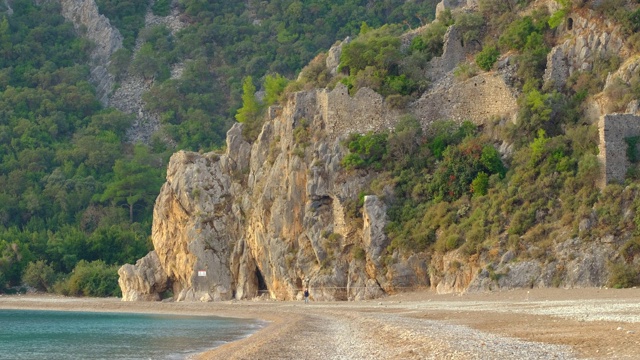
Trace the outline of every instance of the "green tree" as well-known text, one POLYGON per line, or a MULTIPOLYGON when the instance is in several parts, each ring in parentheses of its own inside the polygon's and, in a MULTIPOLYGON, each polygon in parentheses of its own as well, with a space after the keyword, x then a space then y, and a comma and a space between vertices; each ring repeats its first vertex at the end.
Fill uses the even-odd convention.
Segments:
POLYGON ((483 48, 481 52, 476 55, 475 61, 478 66, 485 71, 490 71, 497 59, 499 58, 500 54, 499 50, 494 46, 488 46, 483 48))
POLYGON ((520 105, 518 116, 518 128, 523 131, 520 136, 525 135, 525 139, 529 138, 534 135, 540 130, 545 128, 550 120, 553 110, 551 106, 552 102, 552 97, 548 94, 542 93, 535 89, 533 89, 525 94, 519 99, 520 105))
POLYGON ((89 260, 101 260, 110 265, 118 265, 128 263, 134 263, 140 258, 147 254, 152 248, 149 240, 149 236, 140 230, 140 226, 133 224, 129 226, 118 225, 106 225, 98 227, 91 235, 88 240, 89 260))
POLYGON ((47 264, 47 262, 43 260, 37 260, 37 261, 28 263, 23 275, 22 279, 25 284, 35 288, 40 291, 48 291, 52 286, 55 280, 56 275, 55 272, 51 266, 47 264))
POLYGON ((0 277, 4 278, 5 283, 0 283, 0 290, 6 286, 18 286, 21 282, 21 276, 23 271, 32 257, 32 255, 27 246, 17 241, 12 241, 0 240, 0 273, 0 277))
POLYGON ((122 295, 117 281, 118 279, 117 266, 108 266, 101 260, 89 262, 83 260, 78 263, 68 280, 66 286, 69 295, 78 296, 94 296, 98 297, 115 296, 122 295))
POLYGON ((133 74, 141 76, 147 79, 151 79, 163 75, 161 79, 166 79, 168 74, 168 69, 161 59, 155 51, 150 43, 145 43, 140 49, 131 63, 131 70, 133 74))
POLYGON ((125 48, 121 48, 112 54, 108 68, 109 72, 116 77, 117 80, 120 80, 130 66, 132 53, 131 51, 125 48))
POLYGON ((474 196, 482 196, 487 194, 489 185, 489 176, 484 172, 479 172, 475 179, 471 182, 471 190, 474 196))
POLYGON ((282 93, 288 84, 288 80, 284 77, 279 74, 272 75, 268 74, 265 78, 264 83, 265 92, 264 103, 268 106, 273 104, 277 102, 282 93))
POLYGON ((157 195, 162 182, 161 171, 156 168, 152 167, 150 163, 152 160, 149 155, 148 150, 144 145, 137 145, 134 149, 134 155, 132 159, 120 159, 116 160, 113 170, 114 177, 112 181, 107 183, 105 191, 100 197, 100 201, 110 201, 115 205, 127 205, 129 212, 129 218, 130 222, 134 222, 134 210, 136 205, 144 206, 152 204, 157 195))
POLYGON ((242 97, 242 107, 238 109, 237 113, 235 117, 239 123, 249 123, 254 121, 257 119, 260 109, 260 105, 257 100, 255 96, 256 88, 254 84, 251 76, 244 77, 242 89, 243 90, 242 97))
POLYGON ((87 244, 87 235, 76 227, 66 224, 60 228, 57 232, 48 231, 47 238, 46 256, 54 270, 65 273, 72 271, 80 259, 88 259, 89 251, 87 244))

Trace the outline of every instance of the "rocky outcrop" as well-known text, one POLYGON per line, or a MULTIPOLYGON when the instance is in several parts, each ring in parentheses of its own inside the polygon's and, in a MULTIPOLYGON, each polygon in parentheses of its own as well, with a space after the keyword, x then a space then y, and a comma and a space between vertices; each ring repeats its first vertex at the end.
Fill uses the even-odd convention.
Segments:
POLYGON ((115 79, 107 70, 111 55, 122 46, 123 37, 116 28, 112 26, 107 18, 99 13, 95 1, 91 0, 87 1, 75 0, 59 0, 62 6, 62 14, 66 19, 74 24, 74 28, 78 31, 80 35, 85 37, 93 42, 95 46, 91 54, 91 81, 96 87, 97 94, 100 101, 104 106, 108 105, 109 99, 108 97, 115 83, 115 79))
POLYGON ((566 36, 566 40, 553 48, 547 57, 547 65, 544 77, 544 81, 560 88, 564 86, 569 75, 576 71, 590 71, 597 59, 610 56, 628 56, 629 51, 624 45, 624 41, 617 25, 609 21, 605 21, 593 11, 588 9, 580 9, 582 11, 571 13, 564 26, 560 28, 561 34, 566 36))
MULTIPOLYGON (((260 295, 281 300, 300 299, 302 288, 309 287, 314 300, 356 300, 373 298, 409 288, 430 287, 440 293, 533 287, 565 286, 570 287, 603 286, 608 277, 606 260, 616 256, 608 238, 594 245, 568 234, 558 234, 549 248, 508 250, 506 233, 501 235, 500 244, 494 249, 470 256, 459 250, 443 254, 403 253, 392 249, 384 230, 387 224, 386 205, 380 197, 364 196, 360 214, 356 211, 360 193, 375 175, 367 172, 348 172, 339 164, 346 153, 343 141, 348 134, 392 130, 402 114, 387 105, 383 97, 370 89, 362 88, 352 97, 345 86, 339 83, 334 89, 311 90, 289 94, 286 103, 269 109, 267 118, 257 139, 250 144, 242 135, 242 124, 237 124, 228 132, 226 152, 204 154, 185 152, 174 153, 169 165, 166 182, 155 204, 152 237, 156 254, 120 270, 120 283, 127 300, 159 298, 160 290, 171 287, 176 301, 208 301, 252 298, 260 295), (550 254, 545 258, 535 255, 536 251, 550 254)), ((462 43, 460 33, 453 26, 447 33, 443 56, 432 61, 430 72, 432 87, 407 109, 427 128, 435 120, 472 121, 478 125, 495 118, 514 120, 517 111, 516 94, 510 79, 515 67, 508 58, 501 60, 497 71, 484 73, 463 81, 455 79, 451 71, 472 52, 473 48, 462 43)), ((566 42, 552 51, 548 79, 565 77, 593 62, 592 52, 622 51, 612 29, 608 36, 566 42)), ((339 48, 337 44, 327 58, 327 70, 338 67, 339 48)), ((590 29, 592 24, 573 20, 578 29, 590 29)), ((589 219, 580 222, 580 229, 588 228, 589 219)), ((510 152, 505 144, 503 153, 510 152)))
MULTIPOLYGON (((579 238, 567 238, 566 240, 560 241, 550 249, 552 260, 546 262, 536 259, 517 261, 513 251, 506 251, 497 264, 477 269, 477 276, 474 276, 462 291, 469 292, 489 291, 499 289, 505 290, 521 288, 572 287, 580 288, 605 286, 609 278, 607 261, 616 257, 616 250, 604 242, 586 243, 579 238)), ((534 247, 528 250, 533 252, 539 250, 534 247)))
POLYGON ((473 7, 477 4, 477 0, 443 0, 436 4, 436 18, 439 18, 440 14, 447 9, 451 10, 452 9, 459 8, 467 6, 469 7, 473 7))
POLYGON ((167 290, 170 283, 161 265, 156 252, 152 251, 133 265, 127 264, 121 267, 118 272, 119 276, 119 286, 124 290, 122 296, 123 301, 155 301, 160 300, 160 294, 167 290))
POLYGON ((334 45, 328 50, 326 60, 325 59, 326 66, 329 71, 331 75, 336 75, 340 61, 343 46, 349 44, 351 41, 351 37, 346 37, 343 41, 339 42, 334 45))
MULTIPOLYGON (((297 297, 303 286, 310 285, 312 297, 317 300, 339 300, 373 298, 394 290, 398 283, 384 262, 388 241, 383 231, 386 221, 385 205, 375 197, 366 197, 363 223, 350 218, 345 207, 357 200, 358 192, 369 179, 367 174, 346 174, 339 162, 346 151, 341 144, 342 135, 328 136, 325 130, 336 114, 328 114, 325 108, 326 93, 322 90, 294 93, 273 120, 266 122, 257 140, 251 145, 242 138, 242 125, 236 124, 228 133, 225 154, 180 152, 172 156, 167 173, 167 180, 156 201, 152 231, 153 244, 161 266, 173 288, 176 300, 202 301, 251 298, 263 293, 275 299, 292 299, 297 297)), ((399 258, 393 272, 417 278, 414 268, 423 269, 427 266, 417 258, 406 263, 399 258)), ((145 283, 145 278, 122 281, 123 293, 134 299, 137 289, 149 289, 152 285, 129 288, 128 284, 145 283)), ((129 265, 125 274, 143 273, 129 265)), ((426 285, 426 277, 422 277, 422 285, 426 285)))

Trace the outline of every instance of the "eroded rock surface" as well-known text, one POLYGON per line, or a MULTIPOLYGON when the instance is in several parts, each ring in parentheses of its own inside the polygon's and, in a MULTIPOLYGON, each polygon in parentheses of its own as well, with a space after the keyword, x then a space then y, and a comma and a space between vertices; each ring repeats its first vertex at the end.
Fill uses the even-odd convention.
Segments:
MULTIPOLYGON (((203 301, 251 298, 263 294, 279 299, 295 299, 304 286, 310 285, 313 298, 331 300, 372 298, 393 290, 394 282, 389 279, 387 267, 382 265, 388 242, 383 230, 386 223, 385 205, 375 197, 366 197, 364 223, 350 219, 346 207, 357 199, 358 193, 370 175, 347 174, 339 163, 346 151, 341 143, 342 136, 327 136, 325 106, 317 100, 324 98, 324 91, 314 90, 292 94, 277 116, 266 123, 256 141, 251 145, 242 137, 242 124, 236 124, 228 133, 225 154, 180 152, 173 155, 168 168, 167 179, 156 201, 152 234, 155 252, 177 299, 203 301)), ((150 285, 123 289, 131 300, 138 289, 149 289, 150 285)), ((405 273, 414 267, 408 265, 393 271, 405 273)), ((126 273, 137 273, 128 266, 126 273)))
POLYGON ((99 14, 97 4, 92 0, 85 1, 81 0, 59 0, 62 6, 62 14, 66 19, 74 24, 74 28, 83 36, 94 42, 95 46, 91 54, 91 81, 96 87, 98 98, 104 106, 108 105, 109 100, 108 96, 114 85, 115 79, 107 70, 111 55, 116 51, 122 47, 123 37, 116 28, 111 25, 109 20, 103 15, 99 14))
POLYGON ((124 289, 122 297, 123 301, 155 301, 160 300, 160 294, 167 290, 169 282, 167 276, 162 267, 156 252, 152 251, 133 265, 127 264, 121 267, 118 272, 119 276, 119 286, 124 289))

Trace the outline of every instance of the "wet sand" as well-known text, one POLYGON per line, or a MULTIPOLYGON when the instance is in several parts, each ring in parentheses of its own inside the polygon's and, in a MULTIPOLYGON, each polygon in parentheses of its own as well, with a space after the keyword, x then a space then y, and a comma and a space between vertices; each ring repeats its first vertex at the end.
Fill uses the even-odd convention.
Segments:
POLYGON ((271 301, 267 300, 200 303, 170 302, 123 302, 118 299, 72 298, 44 295, 0 296, 0 309, 25 309, 185 314, 259 319, 269 321, 266 327, 250 336, 197 355, 195 359, 575 359, 640 359, 640 289, 533 289, 461 295, 438 295, 429 291, 410 292, 367 301, 347 302, 312 302, 306 306, 303 301, 271 301))

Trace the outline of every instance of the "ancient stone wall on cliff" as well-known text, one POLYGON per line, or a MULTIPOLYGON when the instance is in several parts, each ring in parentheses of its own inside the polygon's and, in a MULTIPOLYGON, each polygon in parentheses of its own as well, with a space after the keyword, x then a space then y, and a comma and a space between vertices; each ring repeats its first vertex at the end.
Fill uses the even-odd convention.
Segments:
POLYGON ((609 114, 602 117, 598 123, 599 133, 599 153, 598 157, 602 167, 602 177, 599 185, 602 187, 607 184, 613 182, 623 183, 630 163, 627 154, 628 145, 625 138, 640 136, 640 117, 632 114, 609 114))
POLYGON ((507 86, 502 76, 497 73, 483 73, 470 79, 463 81, 456 81, 451 79, 447 86, 441 86, 425 94, 418 100, 412 104, 411 111, 425 127, 434 121, 441 120, 453 120, 459 123, 463 121, 468 120, 480 125, 493 118, 506 118, 513 121, 517 112, 517 97, 511 88, 507 86))
POLYGON ((340 83, 332 90, 320 90, 318 94, 318 99, 321 109, 321 113, 326 123, 326 130, 328 134, 334 137, 341 137, 355 132, 364 133, 371 131, 376 132, 392 130, 400 115, 400 112, 389 108, 386 104, 382 96, 369 88, 360 88, 353 97, 349 95, 348 89, 344 84, 340 83))

